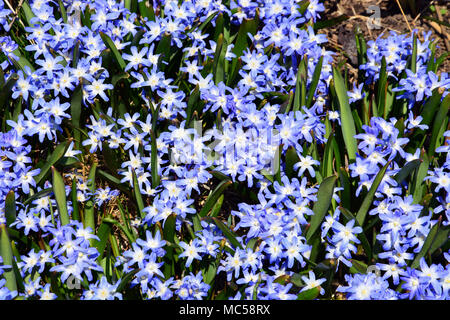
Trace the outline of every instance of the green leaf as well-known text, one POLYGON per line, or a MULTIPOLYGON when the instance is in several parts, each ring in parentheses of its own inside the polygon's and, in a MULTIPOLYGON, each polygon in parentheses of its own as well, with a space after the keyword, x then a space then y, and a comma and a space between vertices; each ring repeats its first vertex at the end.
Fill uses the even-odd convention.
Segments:
POLYGON ((5 84, 5 74, 2 68, 0 68, 0 88, 4 88, 3 87, 5 84))
POLYGON ((188 31, 188 33, 189 33, 198 29, 198 31, 200 31, 204 30, 209 23, 217 16, 218 12, 218 11, 211 13, 207 18, 202 24, 198 26, 198 28, 195 27, 188 31))
POLYGON ((6 226, 4 224, 0 224, 0 254, 3 261, 3 265, 11 266, 9 268, 2 270, 4 271, 2 276, 6 281, 5 286, 11 291, 17 291, 17 284, 15 274, 13 268, 13 264, 14 260, 11 245, 11 241, 10 241, 6 226))
POLYGON ((241 248, 242 250, 242 246, 241 243, 237 240, 237 236, 236 235, 227 225, 225 225, 222 221, 215 217, 206 217, 202 219, 204 220, 211 221, 221 230, 223 234, 235 248, 241 248))
POLYGON ((146 214, 145 215, 144 208, 144 204, 141 192, 140 192, 138 180, 136 174, 134 170, 132 171, 133 179, 133 185, 134 193, 137 204, 138 210, 142 219, 144 219, 146 214))
POLYGON ((304 15, 305 14, 307 10, 310 5, 310 1, 304 0, 299 3, 299 5, 298 10, 301 15, 304 15))
POLYGON ((200 217, 198 213, 196 214, 194 214, 190 217, 192 217, 193 227, 195 232, 201 231, 203 229, 201 223, 200 217))
POLYGON ((318 61, 313 74, 306 102, 306 108, 310 108, 312 104, 313 98, 314 98, 318 83, 319 82, 322 70, 323 60, 323 56, 321 56, 318 61))
POLYGON ((233 63, 233 65, 231 69, 233 71, 229 72, 228 71, 228 76, 226 84, 227 86, 232 87, 235 83, 240 71, 242 67, 242 60, 240 56, 239 59, 238 57, 235 63, 233 59, 232 65, 233 63))
POLYGON ((152 129, 151 134, 151 168, 152 188, 154 189, 158 186, 160 182, 160 178, 158 172, 158 153, 155 134, 152 129))
POLYGON ((128 72, 123 72, 116 74, 112 76, 111 83, 114 87, 115 87, 118 82, 124 79, 126 80, 129 79, 130 75, 128 72))
POLYGON ((285 155, 285 172, 288 177, 291 178, 295 177, 296 173, 295 175, 294 165, 300 161, 299 157, 294 147, 289 147, 285 155))
POLYGON ((221 182, 220 182, 218 186, 215 189, 208 197, 206 200, 204 205, 200 211, 199 214, 200 217, 205 217, 217 202, 219 198, 223 193, 226 188, 232 184, 232 180, 225 180, 221 182))
MULTIPOLYGON (((91 228, 93 233, 95 233, 96 228, 95 227, 95 217, 94 212, 95 212, 94 208, 95 204, 94 200, 94 196, 93 195, 86 201, 84 209, 84 221, 85 225, 84 226, 85 228, 89 227, 91 228)), ((92 195, 93 194, 95 193, 95 182, 96 170, 98 165, 97 163, 93 163, 91 167, 89 172, 87 186, 92 195)), ((93 239, 91 239, 91 244, 93 244, 93 239)))
POLYGON ((103 258, 104 253, 107 243, 110 234, 112 229, 111 224, 103 221, 98 229, 97 234, 99 238, 99 240, 94 240, 94 246, 98 251, 100 255, 98 256, 97 261, 101 261, 103 258))
POLYGON ((387 69, 386 60, 384 56, 383 56, 381 64, 380 71, 379 79, 377 85, 377 101, 376 99, 378 110, 378 114, 383 116, 385 120, 387 117, 386 106, 387 84, 387 69))
POLYGON ((22 6, 21 8, 25 15, 28 26, 32 27, 31 19, 35 16, 29 4, 28 0, 24 0, 26 1, 23 1, 22 6))
POLYGON ((314 204, 313 209, 314 215, 312 215, 309 228, 306 235, 306 238, 309 244, 312 238, 316 233, 320 226, 330 206, 335 184, 337 179, 337 175, 333 175, 324 179, 319 187, 317 195, 317 200, 314 204))
MULTIPOLYGON (((429 126, 430 126, 435 115, 439 108, 441 102, 442 96, 438 89, 434 89, 436 90, 433 90, 432 95, 423 105, 421 112, 422 119, 421 124, 425 124, 429 126)), ((424 132, 423 129, 422 132, 424 132)))
POLYGON ((81 42, 82 41, 78 40, 77 41, 74 47, 73 51, 72 64, 72 68, 77 68, 79 58, 80 54, 79 56, 80 51, 79 50, 81 42))
POLYGON ((71 105, 71 121, 74 129, 73 132, 73 136, 75 141, 75 145, 78 150, 81 144, 80 131, 75 129, 80 129, 80 120, 82 108, 83 95, 82 84, 78 85, 72 94, 71 105))
POLYGON ((225 57, 227 50, 227 43, 225 38, 224 37, 223 32, 219 37, 216 45, 216 49, 213 62, 213 73, 214 81, 216 85, 221 82, 224 82, 225 78, 225 57))
POLYGON ((67 225, 70 221, 69 215, 68 213, 64 181, 60 173, 52 166, 52 180, 53 190, 60 218, 61 225, 67 225))
POLYGON ((158 66, 163 70, 165 69, 166 65, 169 61, 170 57, 171 43, 171 39, 172 39, 170 34, 164 34, 161 39, 156 48, 155 53, 156 54, 161 54, 160 59, 158 66))
POLYGON ((446 52, 444 53, 443 53, 440 57, 436 59, 436 62, 434 66, 435 70, 436 70, 440 67, 442 63, 444 63, 450 54, 450 52, 446 52))
POLYGON ((367 272, 368 265, 361 261, 353 259, 351 259, 352 266, 349 271, 353 274, 358 274, 358 273, 362 274, 366 274, 367 272))
POLYGON ((449 235, 450 231, 450 225, 446 225, 448 226, 441 226, 429 250, 429 253, 432 254, 437 250, 450 241, 449 235))
POLYGON ((200 92, 199 85, 196 85, 195 89, 194 89, 189 98, 188 101, 186 113, 187 114, 186 119, 186 125, 188 128, 191 121, 193 113, 198 102, 200 97, 200 92))
POLYGON ((77 189, 77 184, 76 179, 73 179, 72 181, 71 198, 73 211, 72 209, 72 216, 73 220, 75 220, 80 221, 79 206, 78 202, 77 189))
POLYGON ((113 54, 121 70, 124 71, 124 68, 125 70, 127 64, 126 63, 123 59, 122 56, 118 50, 114 43, 108 35, 100 31, 101 32, 99 32, 102 39, 107 48, 109 48, 113 54))
POLYGON ((217 265, 214 263, 210 263, 206 271, 203 276, 205 284, 211 284, 215 278, 215 277, 217 273, 217 265))
POLYGON ((398 184, 400 184, 415 170, 419 167, 422 162, 422 160, 418 159, 416 159, 409 162, 404 166, 402 168, 394 177, 394 178, 398 184))
MULTIPOLYGON (((12 73, 9 77, 5 83, 0 87, 0 108, 4 108, 3 107, 7 101, 10 101, 6 98, 9 98, 11 91, 13 87, 16 83, 19 78, 19 77, 16 73, 12 73)), ((3 76, 1 80, 4 80, 3 76)))
POLYGON ((297 111, 300 110, 300 107, 305 105, 306 103, 306 93, 307 71, 307 58, 305 55, 302 60, 300 62, 298 68, 296 80, 296 85, 294 94, 293 107, 293 111, 297 111))
POLYGON ((356 216, 356 220, 360 226, 364 226, 364 221, 371 205, 372 205, 373 199, 378 188, 384 176, 387 169, 391 162, 392 161, 388 161, 378 173, 375 178, 365 198, 364 199, 362 204, 356 216))
POLYGON ((351 162, 355 161, 357 150, 358 152, 356 139, 354 137, 356 134, 355 124, 353 119, 351 110, 348 99, 347 90, 346 86, 342 77, 339 71, 335 68, 333 68, 333 73, 334 85, 337 97, 338 98, 342 132, 349 160, 351 162))
POLYGON ((65 24, 66 23, 67 25, 68 21, 66 10, 62 1, 60 0, 58 0, 60 12, 61 14, 61 16, 65 24))
POLYGON ((428 175, 429 160, 425 152, 422 152, 421 157, 422 162, 421 163, 414 177, 411 192, 413 195, 413 199, 414 203, 420 203, 418 202, 422 199, 423 191, 423 186, 425 177, 428 175))
POLYGON ((258 21, 256 17, 253 19, 244 19, 240 26, 236 39, 235 45, 233 48, 232 52, 238 57, 242 56, 242 55, 244 51, 248 46, 248 33, 252 34, 253 35, 256 33, 258 25, 258 21))
POLYGON ((152 4, 149 2, 151 1, 142 1, 138 3, 141 16, 148 18, 148 20, 153 21, 155 20, 155 13, 152 4))
MULTIPOLYGON (((104 141, 102 147, 102 152, 104 160, 106 166, 110 171, 114 173, 119 171, 120 167, 120 159, 114 149, 111 149, 108 142, 104 141)), ((118 181, 120 185, 121 184, 119 179, 118 181)))
POLYGON ((26 205, 39 198, 44 197, 50 195, 53 191, 53 189, 52 188, 48 188, 39 191, 32 196, 28 198, 24 201, 23 202, 24 205, 26 205))
POLYGON ((234 74, 238 63, 238 60, 242 55, 245 49, 248 48, 248 33, 254 35, 257 30, 259 22, 258 21, 256 16, 255 18, 250 20, 244 19, 240 25, 240 27, 236 37, 236 41, 232 51, 237 57, 233 59, 230 74, 234 74))
POLYGON ((342 205, 347 208, 350 208, 352 201, 352 189, 347 171, 342 167, 339 168, 339 172, 340 186, 345 189, 341 190, 341 197, 342 205))
POLYGON ((57 146, 53 152, 48 158, 44 164, 42 168, 40 168, 40 173, 36 176, 34 178, 37 186, 39 184, 41 180, 45 177, 47 173, 50 169, 57 161, 63 157, 72 140, 70 138, 69 140, 62 142, 57 146))
POLYGON ((35 70, 33 66, 22 54, 19 49, 18 47, 17 49, 13 51, 14 55, 16 55, 19 59, 18 61, 11 59, 16 68, 22 70, 23 72, 27 71, 25 69, 26 66, 29 67, 32 72, 36 71, 35 70))
POLYGON ((136 234, 131 226, 130 218, 128 212, 126 214, 125 211, 120 200, 118 198, 117 204, 119 211, 121 215, 122 221, 124 221, 125 226, 130 233, 132 233, 134 238, 138 237, 136 235, 136 234))
POLYGON ((121 280, 120 283, 116 289, 115 293, 116 292, 120 292, 126 288, 126 287, 130 282, 133 278, 136 273, 139 272, 139 269, 136 269, 124 275, 121 280))
POLYGON ((82 25, 87 26, 85 27, 91 28, 92 23, 91 20, 91 13, 89 9, 85 9, 87 10, 81 11, 80 17, 82 22, 82 25))
POLYGON ((129 185, 124 184, 126 183, 121 183, 119 178, 116 177, 100 169, 97 169, 97 173, 104 178, 114 185, 124 193, 131 196, 129 185))
POLYGON ((349 19, 349 16, 345 14, 341 14, 343 15, 325 20, 317 21, 314 25, 314 31, 315 31, 326 28, 330 28, 339 24, 349 19))
POLYGON ((432 245, 438 233, 439 227, 441 223, 442 219, 442 217, 439 218, 439 219, 434 225, 429 232, 427 237, 420 251, 415 257, 415 258, 411 264, 411 268, 415 269, 415 268, 419 267, 421 258, 425 256, 428 252, 432 245))
POLYGON ((6 225, 8 226, 16 220, 16 205, 15 194, 13 190, 10 190, 7 194, 5 200, 5 211, 6 225))
MULTIPOLYGON (((164 240, 165 240, 171 243, 174 243, 175 236, 176 216, 175 214, 171 214, 164 222, 163 235, 164 240)), ((168 260, 172 259, 173 252, 173 248, 169 247, 166 251, 166 256, 168 260)))
POLYGON ((210 212, 209 216, 214 217, 216 217, 219 213, 223 203, 224 197, 223 193, 218 199, 216 203, 214 205, 210 212))
POLYGON ((436 115, 432 128, 432 132, 431 136, 430 145, 428 149, 428 156, 432 156, 435 152, 435 150, 439 145, 439 138, 443 138, 441 132, 445 129, 449 118, 448 114, 450 106, 450 95, 447 95, 442 102, 440 107, 436 115))
MULTIPOLYGON (((124 233, 128 240, 130 244, 134 243, 136 239, 135 238, 128 230, 128 229, 116 220, 108 217, 104 217, 106 218, 103 218, 102 223, 109 224, 113 224, 115 225, 124 233)), ((106 226, 103 230, 99 230, 101 229, 99 228, 98 232, 103 231, 101 232, 105 232, 107 231, 106 226)), ((92 245, 95 245, 95 242, 98 240, 94 240, 92 245)))
POLYGON ((322 176, 326 176, 325 177, 329 176, 333 174, 333 151, 332 146, 334 139, 334 135, 330 135, 328 138, 327 142, 326 142, 323 156, 323 160, 321 164, 321 170, 322 176))
POLYGON ((411 66, 410 68, 413 73, 416 73, 417 71, 417 35, 418 34, 414 33, 413 40, 413 50, 411 58, 411 66))
POLYGON ((320 293, 320 289, 317 287, 316 287, 300 292, 297 296, 297 300, 312 300, 316 299, 319 295, 320 293))
MULTIPOLYGON (((357 26, 357 30, 355 32, 355 40, 357 49, 358 57, 358 66, 359 66, 366 63, 367 61, 367 47, 366 42, 364 36, 357 26)), ((358 79, 359 81, 363 80, 363 70, 359 69, 358 74, 358 79)))
MULTIPOLYGON (((224 14, 222 13, 218 13, 218 15, 216 19, 215 20, 215 26, 214 30, 215 30, 212 38, 215 43, 217 44, 218 39, 221 33, 224 33, 225 38, 227 38, 227 43, 230 39, 229 40, 229 35, 225 36, 225 30, 224 26, 225 22, 224 14)), ((229 24, 229 18, 227 15, 226 23, 229 24)))

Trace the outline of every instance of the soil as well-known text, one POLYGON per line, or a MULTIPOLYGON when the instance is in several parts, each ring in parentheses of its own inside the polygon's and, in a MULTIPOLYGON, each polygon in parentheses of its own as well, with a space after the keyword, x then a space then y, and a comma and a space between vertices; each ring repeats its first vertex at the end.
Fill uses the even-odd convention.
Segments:
MULTIPOLYGON (((347 15, 348 19, 332 27, 322 29, 327 35, 329 39, 328 48, 330 50, 341 52, 338 57, 338 60, 345 59, 351 71, 356 71, 357 63, 356 46, 354 32, 355 28, 359 28, 365 37, 366 41, 375 40, 379 35, 388 36, 390 31, 395 31, 401 33, 410 33, 410 28, 419 30, 419 39, 421 39, 424 32, 432 32, 432 39, 438 40, 437 57, 450 50, 450 29, 425 18, 430 17, 448 23, 450 20, 450 0, 445 0, 435 1, 415 0, 416 4, 416 9, 414 13, 409 7, 402 7, 404 15, 402 13, 396 0, 323 0, 325 7, 325 11, 321 15, 321 20, 326 20, 338 17, 342 15, 347 15), (372 6, 378 6, 380 10, 379 26, 373 25, 369 28, 370 24, 375 22, 368 19, 376 12, 370 10, 372 6), (447 12, 439 17, 437 12, 430 10, 430 5, 435 5, 441 9, 447 9, 447 12)), ((448 57, 439 70, 445 72, 450 72, 450 60, 448 57)))

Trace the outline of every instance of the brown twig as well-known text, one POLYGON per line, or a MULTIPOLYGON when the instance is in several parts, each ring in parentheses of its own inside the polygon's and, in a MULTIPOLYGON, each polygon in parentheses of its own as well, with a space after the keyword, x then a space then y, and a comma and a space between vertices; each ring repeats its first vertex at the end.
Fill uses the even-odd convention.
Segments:
MULTIPOLYGON (((18 12, 21 8, 23 4, 24 0, 21 0, 18 5, 17 7, 17 11, 13 9, 11 5, 8 0, 5 0, 5 2, 9 8, 14 14, 14 16, 10 24, 9 23, 9 27, 10 29, 12 25, 18 17, 18 12)), ((25 26, 21 19, 19 19, 20 22, 25 29, 25 26)))
POLYGON ((400 0, 396 0, 398 6, 404 18, 404 20, 405 20, 410 31, 412 33, 413 31, 404 12, 402 7, 399 1, 400 0))

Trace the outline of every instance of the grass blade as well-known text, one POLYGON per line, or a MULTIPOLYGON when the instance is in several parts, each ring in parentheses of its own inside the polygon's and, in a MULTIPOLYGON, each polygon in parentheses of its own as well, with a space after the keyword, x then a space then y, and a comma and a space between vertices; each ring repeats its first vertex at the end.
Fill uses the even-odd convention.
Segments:
POLYGON ((104 252, 112 229, 111 224, 109 224, 103 221, 98 229, 97 236, 98 236, 100 240, 95 240, 94 243, 94 247, 96 247, 100 255, 98 256, 97 261, 101 261, 103 258, 104 252))
POLYGON ((306 89, 307 73, 307 69, 306 65, 307 57, 305 56, 300 62, 298 68, 296 81, 296 85, 294 94, 294 98, 293 111, 297 111, 300 110, 300 107, 305 105, 306 103, 306 89))
POLYGON ((242 246, 241 244, 237 239, 237 235, 226 225, 220 220, 218 218, 214 217, 206 217, 202 219, 204 220, 211 221, 221 230, 223 234, 235 248, 241 248, 242 250, 242 246))
POLYGON ((391 162, 392 161, 388 161, 378 173, 375 178, 366 196, 363 201, 362 205, 357 213, 356 218, 357 223, 362 227, 368 211, 371 205, 376 192, 384 176, 387 169, 391 162))
POLYGON ((320 293, 320 289, 317 287, 316 287, 300 292, 297 296, 297 300, 312 300, 316 299, 319 295, 320 293))
POLYGON ((422 152, 421 158, 420 158, 422 161, 414 177, 411 192, 413 195, 413 199, 414 203, 418 203, 422 198, 424 185, 423 187, 425 177, 428 175, 429 161, 429 159, 425 152, 422 152))
POLYGON ((381 64, 380 73, 378 82, 377 86, 377 99, 376 101, 378 109, 378 114, 383 116, 385 120, 387 117, 386 99, 387 91, 387 71, 386 66, 387 68, 385 56, 383 56, 381 64))
POLYGON ((445 129, 449 118, 448 114, 450 107, 450 95, 447 95, 442 102, 440 107, 436 115, 432 128, 432 132, 431 136, 430 145, 428 149, 428 157, 434 155, 436 147, 439 147, 439 139, 443 137, 442 133, 445 129))
POLYGON ((65 189, 65 185, 62 177, 60 173, 52 166, 53 189, 60 218, 61 225, 67 225, 70 221, 67 206, 65 189))
POLYGON ((11 291, 17 291, 17 284, 15 274, 13 269, 13 265, 14 261, 10 239, 7 231, 7 227, 2 223, 0 226, 0 254, 3 260, 3 264, 11 267, 7 269, 5 269, 2 276, 6 281, 6 287, 11 291))
POLYGON ((40 168, 40 172, 35 178, 36 185, 38 185, 42 179, 46 176, 47 173, 50 169, 57 161, 63 157, 72 140, 73 139, 70 139, 66 141, 59 144, 48 158, 41 169, 40 168))
MULTIPOLYGON (((88 177, 88 179, 87 186, 91 194, 91 196, 88 201, 87 200, 84 209, 84 221, 85 225, 84 226, 85 228, 89 227, 91 228, 93 233, 95 233, 95 224, 94 207, 95 205, 94 200, 95 184, 95 180, 97 165, 97 163, 94 163, 91 167, 88 177)), ((91 238, 91 244, 93 244, 93 240, 91 238)))
POLYGON ((6 225, 8 226, 16 220, 16 205, 15 194, 13 190, 10 190, 7 194, 5 200, 5 211, 6 225))
POLYGON ((223 193, 226 188, 232 184, 232 180, 225 180, 220 183, 212 193, 207 198, 203 207, 199 213, 200 217, 205 217, 211 210, 217 202, 219 198, 223 193))
POLYGON ((315 95, 315 94, 322 70, 323 60, 323 56, 321 56, 315 68, 311 82, 306 102, 306 108, 310 108, 312 104, 313 99, 315 95))
MULTIPOLYGON (((102 221, 102 224, 113 224, 117 226, 125 235, 129 241, 131 243, 130 244, 135 242, 135 237, 127 230, 128 229, 116 220, 108 217, 104 217, 102 221)), ((103 232, 101 233, 105 233, 107 232, 107 228, 105 226, 102 230, 99 227, 98 234, 101 230, 103 232)))
POLYGON ((145 218, 144 205, 144 204, 141 192, 140 191, 137 177, 135 172, 134 169, 132 173, 133 177, 133 184, 134 194, 136 199, 138 210, 140 214, 141 218, 145 218))
POLYGON ((306 234, 306 238, 309 244, 312 238, 316 233, 320 226, 330 206, 335 184, 337 180, 337 176, 333 175, 324 179, 321 184, 318 191, 317 196, 317 200, 313 206, 313 210, 314 214, 311 219, 310 226, 306 234))
POLYGON ((355 124, 352 115, 347 93, 347 89, 341 74, 336 68, 333 68, 333 76, 335 89, 338 100, 340 114, 341 120, 341 125, 344 142, 346 147, 349 160, 351 162, 355 161, 357 150, 357 143, 354 137, 356 134, 355 124))
POLYGON ((397 183, 400 184, 415 170, 419 167, 422 161, 423 160, 417 159, 414 160, 409 162, 395 175, 394 180, 396 180, 397 183))
POLYGON ((123 59, 122 56, 118 50, 114 43, 109 36, 104 33, 100 31, 101 32, 99 32, 102 39, 107 48, 109 48, 113 54, 122 72, 126 67, 126 63, 123 59))
POLYGON ((416 268, 419 266, 421 258, 425 256, 428 252, 432 245, 438 233, 439 227, 441 223, 442 219, 442 217, 439 218, 439 219, 431 229, 429 232, 427 237, 420 251, 415 257, 415 258, 411 264, 411 268, 416 268))

